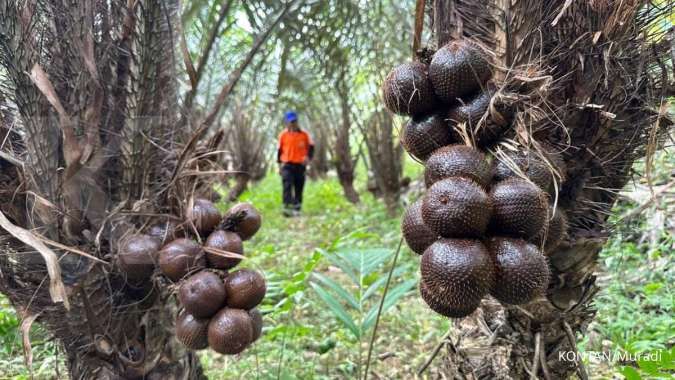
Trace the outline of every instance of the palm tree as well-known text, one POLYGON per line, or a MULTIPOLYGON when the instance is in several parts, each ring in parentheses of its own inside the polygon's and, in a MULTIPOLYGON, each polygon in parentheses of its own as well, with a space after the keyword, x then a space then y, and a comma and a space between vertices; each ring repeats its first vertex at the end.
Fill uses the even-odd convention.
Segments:
POLYGON ((497 67, 496 80, 504 94, 510 97, 522 117, 516 118, 514 140, 527 148, 536 140, 561 153, 559 186, 556 200, 569 219, 569 231, 563 243, 548 258, 554 275, 546 296, 523 306, 504 306, 485 300, 477 314, 458 323, 447 342, 450 348, 445 364, 455 378, 537 378, 556 379, 567 378, 575 373, 582 379, 589 378, 581 361, 566 360, 559 353, 577 353, 576 343, 594 317, 593 300, 599 289, 594 275, 598 256, 611 230, 608 219, 620 189, 630 180, 632 163, 659 148, 672 123, 666 114, 668 97, 673 95, 673 75, 670 57, 672 39, 664 21, 673 11, 673 2, 631 1, 566 1, 436 0, 427 9, 433 21, 434 42, 439 47, 452 38, 469 38, 482 44, 494 56, 497 67))
POLYGON ((191 53, 182 28, 177 0, 149 0, 124 1, 0 0, 0 129, 2 133, 0 163, 0 246, 0 291, 7 296, 27 324, 37 319, 57 338, 65 350, 70 377, 80 379, 156 378, 202 378, 197 356, 180 345, 172 333, 176 310, 170 281, 158 275, 141 285, 127 280, 117 265, 117 250, 121 237, 184 218, 185 209, 207 176, 199 172, 212 163, 211 152, 223 150, 208 135, 241 76, 275 28, 298 2, 276 3, 255 15, 268 17, 253 28, 252 43, 233 59, 231 73, 209 105, 199 106, 198 88, 210 55, 225 28, 220 25, 241 3, 216 1, 210 6, 205 36, 196 53, 191 53), (177 78, 185 67, 189 89, 180 86, 177 78))

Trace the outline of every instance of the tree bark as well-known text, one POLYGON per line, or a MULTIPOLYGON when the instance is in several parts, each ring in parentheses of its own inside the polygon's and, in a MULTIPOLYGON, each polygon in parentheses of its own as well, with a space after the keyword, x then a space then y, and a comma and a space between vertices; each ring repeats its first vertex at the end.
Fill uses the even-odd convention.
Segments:
POLYGON ((60 341, 65 352, 70 379, 204 379, 197 357, 176 340, 173 333, 173 325, 177 309, 176 304, 164 280, 159 278, 153 283, 134 285, 118 275, 105 274, 109 270, 89 260, 65 255, 61 257, 62 277, 69 290, 69 309, 54 303, 41 285, 47 273, 38 255, 22 253, 25 247, 4 234, 0 238, 5 248, 0 261, 0 267, 16 272, 30 268, 31 273, 11 278, 5 278, 0 283, 0 291, 8 297, 23 319, 37 315, 37 321, 41 323, 60 341))
MULTIPOLYGON (((173 327, 178 309, 174 294, 175 285, 157 270, 146 281, 132 282, 118 264, 119 242, 129 234, 148 233, 150 227, 184 221, 186 201, 204 188, 210 193, 203 170, 213 164, 214 151, 221 151, 220 142, 204 140, 191 123, 192 114, 178 121, 177 48, 178 2, 174 0, 104 1, 0 1, 0 39, 4 48, 0 58, 0 83, 0 137, 8 134, 5 124, 17 119, 11 126, 21 133, 9 133, 10 143, 0 146, 0 210, 4 227, 0 229, 0 292, 6 295, 25 321, 35 318, 59 341, 65 352, 71 379, 203 379, 198 357, 176 340, 173 327), (3 106, 6 100, 12 103, 11 109, 3 106)), ((213 123, 247 66, 288 10, 288 6, 271 17, 266 29, 258 34, 251 49, 236 68, 202 125, 202 133, 213 123)))
MULTIPOLYGON (((162 178, 165 167, 169 166, 175 126, 176 93, 171 28, 176 16, 176 3, 149 0, 130 8, 120 2, 108 4, 113 8, 97 8, 92 0, 59 5, 52 3, 38 6, 0 1, 1 34, 13 43, 11 54, 0 60, 3 68, 17 77, 26 75, 11 70, 44 60, 46 73, 32 84, 22 80, 13 82, 7 95, 16 102, 21 122, 14 127, 23 129, 22 143, 3 147, 3 152, 21 161, 3 169, 3 173, 14 173, 11 177, 0 177, 1 212, 18 228, 25 228, 34 236, 49 237, 57 242, 58 272, 50 271, 31 245, 21 243, 10 230, 0 229, 0 270, 0 291, 8 297, 23 319, 36 317, 61 344, 65 352, 70 377, 76 379, 202 379, 198 359, 174 339, 173 329, 176 307, 166 283, 157 277, 156 282, 139 285, 129 284, 113 264, 119 239, 124 234, 135 230, 136 217, 121 217, 109 211, 127 209, 126 200, 136 200, 157 190, 156 183, 149 182, 147 178, 162 178), (42 284, 59 281, 67 288, 65 302, 55 304, 53 294, 42 284), (81 137, 66 144, 59 143, 60 137, 50 132, 72 127, 81 137), (31 44, 35 36, 50 42, 42 47, 48 54, 40 59, 31 44), (40 112, 29 112, 47 98, 53 107, 43 107, 40 112), (96 11, 105 20, 114 24, 94 22, 96 11), (45 150, 39 141, 50 141, 53 151, 45 150), (32 20, 50 20, 51 24, 42 26, 32 20), (48 165, 63 165, 63 170, 50 169, 48 165), (54 107, 59 115, 59 123, 54 123, 54 107), (99 43, 93 38, 95 34, 103 34, 99 43), (106 70, 116 67, 114 76, 106 70), (153 165, 156 161, 164 161, 164 165, 153 165)), ((154 210, 168 211, 161 197, 157 197, 154 210)))
POLYGON ((342 188, 346 199, 350 202, 357 205, 360 201, 360 197, 358 193, 355 189, 353 184, 354 178, 353 173, 353 169, 338 169, 338 176, 339 182, 342 188))
POLYGON ((327 133, 329 133, 326 129, 325 124, 315 121, 319 120, 312 115, 312 137, 314 144, 314 156, 309 167, 308 174, 310 178, 314 179, 321 178, 325 178, 327 172, 328 172, 330 163, 328 158, 327 139, 327 133))
MULTIPOLYGON (((225 145, 231 159, 231 168, 234 172, 234 184, 229 192, 228 199, 233 202, 246 190, 250 181, 257 181, 263 178, 267 172, 267 168, 269 140, 256 116, 259 113, 254 102, 244 104, 241 100, 232 108, 232 117, 229 127, 226 127, 227 141, 225 145)), ((242 98, 247 99, 246 94, 242 98)))
POLYGON ((370 170, 374 180, 375 190, 376 196, 382 196, 388 211, 391 216, 395 216, 398 211, 399 202, 401 190, 403 149, 392 137, 394 129, 392 116, 385 111, 376 111, 369 119, 366 126, 362 129, 368 149, 368 155, 371 166, 370 170))
MULTIPOLYGON (((448 341, 444 364, 449 375, 455 378, 510 379, 534 378, 563 379, 575 374, 582 379, 589 378, 582 362, 567 359, 577 351, 576 343, 594 317, 593 298, 599 289, 594 281, 598 255, 608 237, 606 224, 617 194, 630 178, 629 171, 633 161, 645 153, 647 130, 661 136, 672 123, 656 110, 662 99, 654 91, 664 80, 646 79, 645 67, 654 67, 655 59, 666 59, 667 49, 637 54, 648 43, 639 35, 650 24, 637 14, 647 3, 605 7, 601 1, 593 5, 552 1, 452 0, 436 0, 434 4, 434 32, 438 47, 455 38, 468 38, 478 42, 491 52, 498 66, 513 68, 528 64, 538 82, 551 75, 542 95, 552 111, 560 117, 561 125, 553 126, 544 122, 533 127, 534 131, 515 130, 557 147, 564 159, 563 176, 557 196, 559 207, 567 212, 570 227, 564 242, 548 257, 553 276, 546 296, 522 306, 502 305, 489 297, 472 316, 457 321, 448 341), (628 78, 620 74, 627 66, 634 77, 628 78), (599 42, 592 37, 599 29, 603 34, 599 42), (632 94, 632 99, 623 98, 624 93, 632 94), (600 105, 600 110, 588 104, 600 105)), ((496 81, 507 81, 506 75, 497 68, 496 81)), ((661 16, 672 11, 672 7, 656 12, 661 16)))
POLYGON ((338 81, 338 91, 340 106, 341 118, 341 122, 336 132, 336 137, 334 151, 334 159, 338 178, 346 199, 350 202, 356 204, 360 202, 360 198, 358 193, 354 187, 354 175, 356 163, 351 151, 350 136, 351 125, 349 99, 345 81, 345 73, 343 72, 338 81))
POLYGON ((248 183, 250 179, 250 175, 247 173, 239 173, 235 175, 235 184, 230 190, 228 194, 228 201, 232 202, 238 199, 241 194, 248 188, 248 183))

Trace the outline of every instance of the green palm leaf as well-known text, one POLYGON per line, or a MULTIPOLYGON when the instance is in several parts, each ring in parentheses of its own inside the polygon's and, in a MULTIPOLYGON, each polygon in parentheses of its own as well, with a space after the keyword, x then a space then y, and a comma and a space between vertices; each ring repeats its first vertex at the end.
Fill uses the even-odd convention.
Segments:
MULTIPOLYGON (((368 299, 382 286, 383 286, 387 279, 388 278, 384 276, 380 276, 377 280, 373 282, 363 294, 362 297, 362 301, 366 301, 368 299)), ((402 266, 395 269, 392 275, 392 279, 394 279, 401 275, 401 274, 409 269, 406 267, 402 266)))
POLYGON ((309 283, 312 287, 337 318, 352 332, 357 339, 360 338, 360 330, 356 325, 351 317, 340 303, 329 293, 319 285, 315 283, 309 283))
MULTIPOLYGON (((416 279, 410 279, 398 285, 390 291, 387 294, 383 304, 382 313, 383 314, 390 308, 395 305, 397 301, 408 293, 410 289, 414 287, 417 281, 416 279)), ((370 328, 376 320, 378 311, 378 306, 376 305, 369 311, 366 317, 363 322, 362 326, 364 331, 370 328)))
POLYGON ((346 302, 355 309, 359 309, 359 305, 356 299, 339 284, 335 281, 326 276, 316 272, 312 275, 314 277, 325 285, 346 302))

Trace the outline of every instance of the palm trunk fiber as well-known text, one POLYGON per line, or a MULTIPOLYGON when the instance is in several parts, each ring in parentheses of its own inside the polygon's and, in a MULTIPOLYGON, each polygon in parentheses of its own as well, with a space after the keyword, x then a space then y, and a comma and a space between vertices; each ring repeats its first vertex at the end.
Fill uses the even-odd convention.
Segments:
POLYGON ((529 118, 516 118, 514 138, 528 146, 533 138, 560 151, 564 161, 559 180, 558 205, 568 214, 569 230, 564 242, 548 257, 553 274, 546 296, 522 306, 503 306, 489 299, 471 316, 455 323, 444 364, 451 377, 463 379, 519 379, 530 378, 565 379, 576 373, 582 379, 589 378, 582 362, 569 359, 577 352, 576 343, 594 317, 593 299, 598 290, 595 276, 598 254, 606 241, 610 230, 607 221, 617 194, 630 178, 630 168, 635 160, 645 155, 647 145, 654 149, 671 124, 659 107, 663 103, 672 79, 663 62, 668 61, 668 48, 661 43, 666 32, 653 25, 653 21, 672 12, 673 4, 652 5, 649 1, 611 2, 606 1, 474 0, 435 0, 432 16, 437 47, 451 39, 468 38, 479 43, 495 58, 496 79, 503 93, 510 93, 515 104, 521 104, 529 118), (524 90, 537 88, 537 102, 518 96, 524 90))
POLYGON ((224 148, 203 138, 244 71, 289 8, 273 16, 229 78, 207 117, 200 121, 188 110, 180 117, 178 75, 179 3, 174 0, 105 1, 87 0, 44 0, 26 1, 0 0, 0 136, 10 136, 0 143, 0 290, 17 310, 28 328, 33 321, 40 323, 63 345, 71 379, 203 379, 198 357, 175 339, 174 326, 176 315, 175 284, 157 272, 138 283, 130 279, 119 263, 119 244, 127 236, 186 223, 185 210, 200 189, 207 198, 213 192, 202 170, 223 171, 214 165, 214 153, 224 148))

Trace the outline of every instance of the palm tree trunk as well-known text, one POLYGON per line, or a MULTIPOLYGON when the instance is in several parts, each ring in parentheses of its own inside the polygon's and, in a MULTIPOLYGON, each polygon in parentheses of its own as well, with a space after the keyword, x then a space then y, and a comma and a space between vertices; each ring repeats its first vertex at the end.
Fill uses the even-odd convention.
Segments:
POLYGON ((351 133, 351 123, 348 93, 346 87, 344 72, 338 81, 337 92, 339 97, 341 118, 341 122, 337 128, 334 152, 334 157, 337 175, 345 196, 348 201, 355 204, 360 203, 360 197, 354 186, 356 163, 351 151, 350 137, 351 133))
POLYGON ((234 185, 230 190, 227 197, 228 201, 232 202, 237 200, 242 193, 248 188, 248 184, 251 176, 247 173, 239 173, 235 175, 235 181, 234 185))
POLYGON ((368 156, 374 181, 374 186, 376 194, 382 197, 387 208, 388 214, 392 216, 396 215, 398 211, 400 197, 401 193, 402 167, 403 150, 400 144, 392 138, 394 130, 393 120, 390 114, 383 112, 377 112, 372 115, 367 124, 362 130, 365 136, 365 142, 368 148, 368 156))
POLYGON ((202 122, 194 124, 192 112, 179 119, 178 52, 179 6, 176 0, 103 1, 43 0, 23 2, 0 0, 0 102, 11 101, 12 107, 1 107, 0 136, 7 135, 9 123, 15 129, 0 150, 0 292, 7 296, 28 327, 33 320, 43 324, 64 348, 71 379, 203 379, 198 357, 175 339, 174 326, 177 309, 172 283, 158 273, 139 285, 129 280, 118 264, 118 246, 125 235, 147 232, 153 226, 184 219, 186 201, 205 185, 204 175, 184 175, 211 166, 212 152, 222 150, 202 137, 217 117, 247 66, 288 11, 290 4, 272 15, 232 74, 202 122))
MULTIPOLYGON (((672 11, 672 6, 657 10, 645 1, 609 6, 604 2, 521 1, 485 0, 436 0, 433 7, 434 33, 438 47, 453 38, 469 38, 479 42, 494 55, 497 67, 496 79, 506 91, 517 91, 530 86, 540 86, 541 103, 548 119, 523 128, 516 125, 516 131, 527 134, 560 150, 564 160, 563 177, 557 197, 559 207, 566 211, 569 221, 568 237, 549 257, 553 278, 546 296, 522 306, 504 306, 491 299, 484 301, 480 309, 470 317, 455 323, 444 362, 448 373, 456 378, 513 379, 533 378, 562 379, 576 374, 582 379, 589 378, 581 360, 574 360, 577 352, 576 343, 594 317, 592 302, 598 290, 595 279, 598 255, 608 237, 607 219, 616 200, 616 194, 630 179, 629 171, 633 162, 644 155, 649 135, 655 144, 671 124, 659 110, 669 74, 659 69, 661 60, 667 60, 667 50, 649 41, 658 41, 664 33, 650 30, 654 39, 644 38, 651 21, 672 11), (531 74, 527 85, 515 88, 513 76, 528 70, 531 74), (657 75, 646 74, 650 70, 656 70, 657 75), (553 125, 551 116, 560 122, 553 125)), ((534 105, 523 106, 523 113, 532 112, 534 105)))

